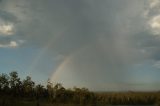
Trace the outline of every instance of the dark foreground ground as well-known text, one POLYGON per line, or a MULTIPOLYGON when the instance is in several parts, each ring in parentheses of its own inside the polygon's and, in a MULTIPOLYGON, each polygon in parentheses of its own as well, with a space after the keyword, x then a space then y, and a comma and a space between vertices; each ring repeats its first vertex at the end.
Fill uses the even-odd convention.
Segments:
POLYGON ((160 106, 158 105, 108 105, 102 104, 104 105, 100 104, 102 105, 98 104, 100 105, 91 104, 93 105, 89 104, 91 105, 79 104, 62 104, 58 103, 60 104, 56 104, 52 103, 54 104, 44 103, 30 102, 24 102, 20 101, 18 102, 13 102, 15 103, 11 102, 8 102, 4 104, 0 104, 0 106, 160 106))
POLYGON ((66 103, 50 103, 42 101, 36 102, 38 101, 26 101, 22 100, 24 101, 17 100, 19 101, 15 100, 10 99, 12 100, 5 100, 5 101, 1 99, 0 100, 0 106, 160 106, 159 104, 155 104, 149 105, 145 104, 147 105, 137 104, 130 105, 132 104, 127 105, 123 105, 119 104, 121 105, 115 104, 117 105, 107 104, 102 103, 104 104, 80 104, 66 103))
POLYGON ((8 95, 0 95, 0 106, 136 106, 160 106, 160 92, 96 92, 92 93, 92 94, 94 98, 92 100, 90 96, 86 95, 87 94, 83 92, 79 92, 77 93, 73 93, 73 95, 71 96, 65 96, 66 93, 61 93, 55 97, 49 98, 45 97, 37 98, 28 97, 8 95))
POLYGON ((12 72, 8 74, 0 74, 0 106, 113 106, 117 105, 134 106, 132 105, 142 106, 146 105, 151 106, 155 105, 160 106, 160 91, 148 92, 129 91, 123 92, 94 92, 90 91, 86 88, 82 88, 74 87, 70 89, 63 87, 62 84, 58 83, 53 84, 50 80, 48 80, 46 86, 40 85, 42 84, 35 84, 34 80, 33 82, 30 76, 27 76, 26 79, 20 79, 17 72, 12 72))

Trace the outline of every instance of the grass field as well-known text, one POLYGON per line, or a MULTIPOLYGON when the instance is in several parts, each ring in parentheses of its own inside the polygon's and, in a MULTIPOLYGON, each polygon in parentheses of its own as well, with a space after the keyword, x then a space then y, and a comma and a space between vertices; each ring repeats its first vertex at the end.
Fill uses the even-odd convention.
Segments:
POLYGON ((103 105, 85 105, 71 104, 57 104, 45 103, 41 103, 37 104, 36 102, 22 102, 18 101, 20 102, 14 102, 14 103, 12 102, 8 102, 4 104, 1 103, 0 106, 105 106, 103 105))
MULTIPOLYGON (((141 106, 143 105, 154 106, 152 105, 160 106, 160 92, 97 92, 99 93, 95 92, 94 93, 95 100, 91 102, 89 102, 87 98, 81 102, 77 102, 73 100, 72 99, 74 98, 66 97, 68 101, 64 102, 66 100, 61 100, 61 98, 57 97, 57 101, 52 101, 46 98, 42 98, 37 100, 38 99, 32 98, 26 97, 28 98, 20 97, 9 96, 5 95, 5 96, 0 95, 0 106, 98 106, 121 105, 131 106, 132 105, 137 105, 141 106), (86 102, 83 102, 84 101, 86 102)), ((75 99, 81 101, 80 97, 75 99)))

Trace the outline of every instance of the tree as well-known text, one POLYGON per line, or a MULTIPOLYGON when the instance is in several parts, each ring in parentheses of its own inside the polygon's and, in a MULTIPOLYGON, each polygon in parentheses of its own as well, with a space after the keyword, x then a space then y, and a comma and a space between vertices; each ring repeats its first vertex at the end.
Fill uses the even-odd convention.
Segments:
POLYGON ((35 83, 33 82, 30 76, 27 76, 25 80, 23 80, 23 84, 24 94, 28 96, 30 96, 34 93, 32 93, 34 88, 35 83))
POLYGON ((9 80, 10 84, 11 89, 12 88, 17 87, 15 86, 19 83, 20 79, 19 77, 18 79, 18 73, 15 71, 14 71, 9 74, 10 76, 10 82, 9 80))
POLYGON ((12 94, 16 95, 14 96, 19 95, 20 90, 22 83, 20 80, 19 76, 18 78, 18 73, 15 71, 14 71, 9 74, 10 76, 9 84, 11 88, 12 94))
POLYGON ((38 85, 37 84, 35 88, 37 99, 40 97, 44 97, 44 92, 45 90, 43 85, 39 84, 38 85))
POLYGON ((57 83, 54 87, 54 90, 57 90, 62 88, 62 84, 61 83, 57 83))
POLYGON ((50 81, 50 79, 48 79, 46 89, 47 87, 48 97, 49 95, 49 100, 53 102, 54 92, 53 85, 50 81))
POLYGON ((62 85, 61 83, 57 83, 54 87, 53 89, 54 91, 54 96, 53 96, 55 101, 60 102, 64 102, 65 100, 65 89, 62 85))
POLYGON ((1 74, 0 77, 0 91, 6 92, 8 90, 9 86, 9 82, 8 79, 9 81, 9 76, 6 74, 1 74))

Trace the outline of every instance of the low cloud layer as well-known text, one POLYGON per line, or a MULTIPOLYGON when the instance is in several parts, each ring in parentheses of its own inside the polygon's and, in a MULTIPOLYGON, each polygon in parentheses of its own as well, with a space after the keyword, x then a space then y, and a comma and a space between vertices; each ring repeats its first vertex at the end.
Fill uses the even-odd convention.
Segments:
POLYGON ((18 46, 17 42, 13 41, 12 41, 8 44, 0 44, 0 48, 16 48, 18 46))

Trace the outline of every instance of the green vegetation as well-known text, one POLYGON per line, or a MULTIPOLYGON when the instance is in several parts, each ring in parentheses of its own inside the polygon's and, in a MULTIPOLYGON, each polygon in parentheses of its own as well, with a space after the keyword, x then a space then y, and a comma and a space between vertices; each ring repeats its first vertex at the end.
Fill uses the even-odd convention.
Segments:
POLYGON ((65 89, 60 83, 54 84, 53 84, 48 80, 46 87, 40 84, 36 85, 34 81, 32 81, 31 77, 27 75, 26 79, 22 80, 19 77, 17 72, 11 72, 9 75, 5 74, 0 74, 0 106, 54 106, 74 106, 74 104, 79 105, 84 105, 88 106, 95 105, 101 106, 100 105, 138 105, 136 104, 143 105, 151 105, 155 104, 159 105, 160 103, 160 92, 110 92, 100 93, 92 92, 85 88, 79 88, 75 87, 72 89, 65 89))

